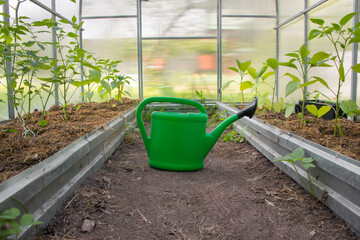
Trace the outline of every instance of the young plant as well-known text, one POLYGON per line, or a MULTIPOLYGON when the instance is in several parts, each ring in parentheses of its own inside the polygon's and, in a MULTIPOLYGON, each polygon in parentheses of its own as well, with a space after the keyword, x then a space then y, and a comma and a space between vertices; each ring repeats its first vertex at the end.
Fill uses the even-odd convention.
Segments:
POLYGON ((306 108, 311 114, 315 115, 318 119, 319 118, 324 115, 331 110, 332 107, 328 105, 324 106, 322 106, 322 107, 318 109, 315 105, 311 104, 307 105, 306 104, 306 108))
POLYGON ((40 91, 33 83, 40 69, 41 70, 47 70, 50 68, 49 64, 49 58, 45 56, 40 56, 40 54, 45 48, 46 43, 38 41, 32 24, 27 22, 28 18, 26 17, 20 17, 18 14, 22 1, 19 0, 15 8, 15 19, 12 26, 5 22, 0 22, 0 56, 1 62, 0 66, 3 72, 7 74, 2 77, 7 83, 2 82, 0 83, 8 88, 8 97, 14 107, 16 115, 21 122, 23 126, 24 131, 22 135, 24 138, 29 136, 34 137, 36 135, 28 126, 33 101, 36 96, 41 96, 40 91), (21 41, 23 36, 30 37, 31 40, 27 41, 21 41))
MULTIPOLYGON (((239 74, 240 76, 240 80, 239 87, 240 85, 241 100, 243 104, 244 102, 244 91, 249 83, 245 83, 244 80, 247 73, 246 73, 251 64, 251 61, 249 60, 245 62, 241 63, 237 58, 236 60, 237 66, 235 67, 229 67, 227 68, 239 74)), ((231 83, 235 82, 235 80, 232 80, 228 82, 223 85, 222 90, 224 90, 229 87, 231 83)))
POLYGON ((242 132, 246 130, 246 127, 242 129, 240 133, 239 133, 236 131, 235 130, 228 133, 224 135, 223 140, 223 142, 237 142, 241 143, 245 141, 245 138, 242 132))
POLYGON ((300 48, 300 49, 285 55, 290 57, 290 61, 280 63, 281 66, 289 67, 295 69, 300 77, 300 78, 290 73, 284 74, 292 79, 286 86, 285 91, 285 97, 287 97, 291 94, 300 89, 302 92, 302 103, 300 117, 302 123, 305 123, 304 117, 306 94, 306 87, 310 85, 318 82, 322 84, 328 88, 326 81, 319 77, 309 75, 311 69, 317 67, 327 67, 331 66, 326 63, 331 55, 322 51, 315 53, 311 58, 310 52, 304 44, 300 48))
MULTIPOLYGON (((360 23, 357 23, 354 27, 350 28, 346 28, 345 25, 358 13, 354 12, 346 15, 337 23, 333 23, 330 25, 325 25, 325 21, 322 19, 309 19, 319 27, 317 29, 313 29, 309 34, 309 40, 316 38, 327 38, 335 51, 331 59, 336 67, 338 74, 338 81, 336 89, 332 89, 328 86, 326 86, 335 97, 336 98, 335 117, 335 122, 334 135, 339 134, 339 137, 343 135, 341 127, 338 121, 340 109, 341 107, 339 99, 341 91, 341 88, 345 81, 348 73, 352 69, 356 72, 360 72, 360 64, 357 64, 350 68, 346 70, 344 66, 345 54, 348 48, 351 44, 356 42, 360 42, 360 23)), ((353 112, 357 110, 356 103, 350 100, 341 105, 347 110, 351 108, 353 112)))
POLYGON ((303 149, 304 148, 299 147, 291 153, 285 156, 277 158, 274 158, 273 162, 274 161, 282 161, 289 162, 294 168, 297 174, 301 181, 304 185, 307 190, 316 198, 312 182, 308 169, 316 166, 312 163, 314 163, 314 159, 310 157, 309 158, 305 158, 303 157, 305 153, 303 149), (299 173, 297 168, 295 164, 297 163, 298 161, 305 170, 307 174, 308 180, 309 183, 307 184, 299 173))
POLYGON ((43 222, 38 221, 34 221, 34 217, 32 214, 28 213, 23 214, 19 220, 16 218, 20 217, 21 213, 19 209, 14 207, 12 208, 4 211, 0 213, 0 239, 18 239, 18 237, 22 230, 22 227, 29 226, 35 226, 40 224, 43 222))

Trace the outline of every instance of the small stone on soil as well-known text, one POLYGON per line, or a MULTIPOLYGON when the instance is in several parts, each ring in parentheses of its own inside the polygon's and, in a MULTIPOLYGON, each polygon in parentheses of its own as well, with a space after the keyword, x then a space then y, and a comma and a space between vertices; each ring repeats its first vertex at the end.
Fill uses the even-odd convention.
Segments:
POLYGON ((87 219, 85 219, 81 228, 81 231, 84 232, 90 232, 94 231, 96 223, 95 225, 95 221, 87 219))

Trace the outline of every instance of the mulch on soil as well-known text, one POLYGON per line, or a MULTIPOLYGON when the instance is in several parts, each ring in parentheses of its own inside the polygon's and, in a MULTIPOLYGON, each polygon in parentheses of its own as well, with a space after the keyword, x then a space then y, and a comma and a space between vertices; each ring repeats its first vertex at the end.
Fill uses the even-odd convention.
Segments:
MULTIPOLYGON (((57 106, 53 106, 45 116, 45 118, 48 122, 47 126, 43 128, 40 134, 34 138, 22 138, 23 129, 21 124, 18 119, 7 125, 0 125, 0 183, 28 168, 38 163, 62 149, 85 134, 92 131, 116 117, 121 115, 125 111, 129 109, 136 104, 135 100, 124 98, 122 103, 113 99, 110 102, 96 103, 81 103, 78 109, 79 104, 70 106, 69 120, 65 121, 63 117, 63 111, 57 106), (9 132, 5 132, 6 129, 15 129, 19 133, 9 132)), ((39 120, 41 116, 41 112, 35 110, 31 115, 29 121, 29 128, 35 131, 37 129, 39 120)))
POLYGON ((256 113, 256 117, 266 122, 279 128, 293 133, 304 138, 319 144, 335 151, 343 154, 360 161, 360 122, 356 122, 344 119, 339 119, 338 122, 341 126, 343 133, 343 137, 334 136, 334 120, 319 119, 313 116, 307 115, 305 117, 306 123, 302 124, 296 114, 292 114, 289 118, 285 118, 285 114, 267 111, 265 111, 256 113))
POLYGON ((163 171, 151 168, 147 163, 148 158, 139 132, 133 132, 125 138, 125 141, 99 171, 86 180, 48 225, 44 232, 45 238, 62 239, 302 239, 360 239, 324 205, 315 199, 288 176, 280 171, 259 152, 246 142, 240 143, 218 141, 205 160, 205 168, 199 171, 189 172, 179 172, 163 171), (88 232, 81 230, 85 220, 95 221, 95 229, 88 232))

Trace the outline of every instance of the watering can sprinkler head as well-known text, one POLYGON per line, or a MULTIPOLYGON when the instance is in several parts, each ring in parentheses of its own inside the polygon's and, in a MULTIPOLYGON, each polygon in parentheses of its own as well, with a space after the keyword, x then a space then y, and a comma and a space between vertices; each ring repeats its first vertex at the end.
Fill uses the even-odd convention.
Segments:
POLYGON ((210 133, 206 133, 206 125, 208 119, 206 109, 198 102, 186 99, 165 97, 153 97, 148 98, 141 102, 136 112, 136 116, 139 127, 149 159, 149 165, 155 168, 177 171, 189 171, 202 169, 204 165, 203 161, 223 132, 230 124, 245 116, 251 118, 255 113, 257 106, 257 97, 251 103, 238 113, 231 116, 226 119, 221 123, 210 133), (148 136, 145 127, 142 117, 142 111, 145 105, 152 102, 169 102, 189 105, 197 108, 201 113, 189 113, 155 112, 152 113, 151 131, 151 137, 148 136))

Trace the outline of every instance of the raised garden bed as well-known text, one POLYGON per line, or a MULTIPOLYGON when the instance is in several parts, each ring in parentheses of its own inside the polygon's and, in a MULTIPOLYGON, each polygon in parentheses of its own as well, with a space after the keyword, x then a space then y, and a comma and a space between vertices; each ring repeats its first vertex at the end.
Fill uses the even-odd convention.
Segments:
MULTIPOLYGON (((314 185, 316 197, 329 207, 336 214, 345 220, 350 227, 360 235, 360 162, 337 152, 331 150, 313 142, 300 137, 290 132, 285 131, 255 118, 251 119, 243 118, 236 123, 235 128, 244 134, 248 141, 271 161, 276 157, 287 155, 299 147, 304 149, 308 157, 312 157, 316 162, 316 167, 310 170, 310 174, 314 185)), ((274 162, 274 164, 300 184, 303 185, 292 166, 286 162, 274 162)), ((230 116, 239 110, 222 103, 217 103, 220 111, 225 110, 230 116)), ((303 179, 307 178, 305 171, 301 170, 298 172, 302 175, 303 179)))
MULTIPOLYGON (((130 109, 109 122, 103 124, 90 133, 86 134, 77 140, 50 157, 33 166, 0 184, 0 211, 14 207, 20 208, 14 199, 23 204, 28 211, 34 215, 35 219, 39 221, 48 222, 61 207, 64 202, 87 177, 97 171, 121 143, 125 135, 130 129, 131 124, 135 122, 135 107, 130 107, 130 109)), ((22 233, 20 237, 26 237, 33 236, 36 227, 27 227, 22 233)))

